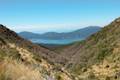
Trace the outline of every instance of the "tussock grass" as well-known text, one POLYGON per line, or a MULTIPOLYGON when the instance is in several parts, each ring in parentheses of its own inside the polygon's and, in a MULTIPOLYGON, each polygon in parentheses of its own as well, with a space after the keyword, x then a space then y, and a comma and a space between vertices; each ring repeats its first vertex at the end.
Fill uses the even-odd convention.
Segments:
POLYGON ((40 72, 38 71, 40 70, 35 69, 31 68, 33 67, 27 66, 26 65, 15 60, 9 59, 8 58, 6 59, 0 63, 0 80, 44 80, 40 72))

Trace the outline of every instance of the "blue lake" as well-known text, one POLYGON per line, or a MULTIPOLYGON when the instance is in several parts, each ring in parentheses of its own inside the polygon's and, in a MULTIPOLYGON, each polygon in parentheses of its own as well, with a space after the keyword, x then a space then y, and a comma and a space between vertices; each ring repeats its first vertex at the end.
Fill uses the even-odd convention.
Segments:
POLYGON ((76 41, 80 41, 84 39, 68 39, 60 40, 56 40, 44 39, 31 39, 32 42, 37 43, 50 44, 68 44, 76 41))

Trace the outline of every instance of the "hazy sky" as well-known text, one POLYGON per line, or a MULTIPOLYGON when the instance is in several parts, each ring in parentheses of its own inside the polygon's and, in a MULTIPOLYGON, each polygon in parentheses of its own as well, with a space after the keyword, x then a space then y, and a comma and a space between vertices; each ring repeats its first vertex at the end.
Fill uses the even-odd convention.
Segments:
POLYGON ((60 32, 69 31, 77 29, 84 27, 93 25, 98 26, 102 26, 106 25, 110 22, 116 18, 120 16, 120 0, 0 0, 0 23, 5 25, 10 28, 18 32, 23 31, 28 31, 37 32, 41 33, 49 31, 55 31, 60 32))

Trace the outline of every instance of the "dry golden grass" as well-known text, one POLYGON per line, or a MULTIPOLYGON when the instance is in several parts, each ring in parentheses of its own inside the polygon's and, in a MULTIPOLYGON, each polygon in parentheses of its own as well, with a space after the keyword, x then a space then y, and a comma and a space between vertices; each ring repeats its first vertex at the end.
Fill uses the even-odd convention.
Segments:
POLYGON ((3 80, 44 80, 44 79, 40 73, 39 70, 35 69, 30 68, 32 67, 27 66, 24 64, 11 59, 5 59, 5 61, 1 62, 0 65, 0 79, 3 80))
MULTIPOLYGON (((45 60, 40 57, 38 57, 32 53, 25 49, 20 47, 15 46, 15 44, 11 44, 9 43, 10 50, 11 49, 18 51, 16 52, 10 51, 12 52, 8 53, 9 54, 11 53, 11 55, 17 54, 19 55, 14 57, 16 58, 14 58, 11 56, 5 55, 3 59, 1 59, 2 61, 0 63, 0 80, 73 80, 70 78, 70 74, 65 74, 68 72, 64 70, 61 73, 61 70, 49 63, 45 60), (56 73, 57 75, 59 77, 56 77, 56 73), (58 74, 59 73, 61 74, 58 74)), ((2 52, 3 54, 5 53, 3 52, 2 52)))

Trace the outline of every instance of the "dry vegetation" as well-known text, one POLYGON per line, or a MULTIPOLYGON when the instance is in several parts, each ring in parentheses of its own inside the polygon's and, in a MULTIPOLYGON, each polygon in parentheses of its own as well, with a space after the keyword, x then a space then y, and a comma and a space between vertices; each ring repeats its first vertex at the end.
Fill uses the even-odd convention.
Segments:
POLYGON ((39 71, 40 70, 35 69, 31 68, 33 67, 27 66, 26 65, 15 60, 14 60, 7 58, 5 60, 1 62, 0 69, 0 79, 3 80, 44 80, 44 79, 39 71))
POLYGON ((1 44, 0 49, 0 80, 72 80, 71 77, 71 76, 67 71, 63 70, 62 70, 58 67, 47 62, 46 60, 39 56, 35 55, 26 49, 18 46, 12 43, 7 42, 5 41, 1 38, 0 37, 1 41, 0 39, 0 46, 1 44), (4 45, 3 42, 3 40, 4 41, 4 45))
MULTIPOLYGON (((4 36, 1 32, 0 36, 0 80, 120 80, 120 31, 120 17, 113 22, 107 26, 97 33, 91 36, 87 39, 81 42, 77 42, 67 46, 61 47, 55 51, 60 52, 59 55, 56 53, 40 47, 41 46, 35 45, 30 42, 25 41, 18 44, 17 38, 18 39, 22 39, 19 37, 17 37, 15 43, 13 41, 9 41, 14 39, 12 39, 7 40, 9 37, 12 38, 10 34, 10 33, 14 34, 14 38, 17 36, 14 32, 10 32, 8 36, 6 30, 6 28, 4 36), (6 36, 6 34, 7 35, 7 39, 6 36)), ((0 31, 4 33, 4 30, 0 29, 0 31)))

